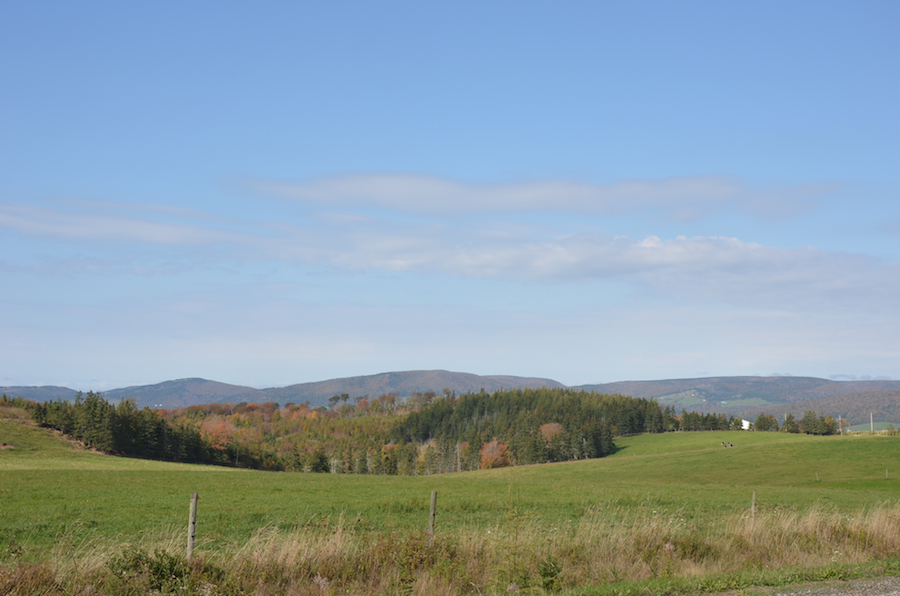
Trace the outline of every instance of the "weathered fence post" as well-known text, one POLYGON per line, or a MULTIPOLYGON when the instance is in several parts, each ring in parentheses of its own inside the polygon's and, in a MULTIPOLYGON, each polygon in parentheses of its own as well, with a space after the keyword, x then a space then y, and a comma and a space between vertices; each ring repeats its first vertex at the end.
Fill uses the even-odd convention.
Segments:
POLYGON ((753 523, 755 522, 756 500, 756 491, 752 491, 751 512, 751 522, 753 523))
POLYGON ((430 510, 428 526, 428 539, 429 547, 433 545, 435 526, 436 513, 437 491, 432 491, 431 493, 430 510))
POLYGON ((191 495, 190 506, 188 531, 187 550, 186 559, 190 560, 192 556, 194 546, 196 531, 196 526, 197 508, 199 497, 198 493, 192 493, 191 495))

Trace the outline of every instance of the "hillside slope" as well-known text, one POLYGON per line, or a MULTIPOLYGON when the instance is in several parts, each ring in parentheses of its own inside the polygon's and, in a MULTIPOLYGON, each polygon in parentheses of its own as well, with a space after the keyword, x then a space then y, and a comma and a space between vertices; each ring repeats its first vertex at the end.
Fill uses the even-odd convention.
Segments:
POLYGON ((14 386, 0 387, 0 395, 4 394, 11 397, 23 397, 31 400, 40 402, 51 401, 58 399, 69 400, 75 399, 77 391, 67 387, 46 385, 48 386, 14 386))
POLYGON ((127 387, 104 392, 104 396, 109 400, 115 402, 122 398, 134 398, 139 406, 174 408, 210 403, 231 402, 261 403, 273 400, 265 392, 251 387, 232 385, 199 378, 191 378, 163 382, 151 385, 127 387))
MULTIPOLYGON (((837 381, 808 377, 712 377, 705 378, 633 381, 581 385, 570 388, 602 393, 654 398, 675 408, 754 418, 760 412, 779 414, 810 409, 835 415, 840 414, 856 419, 860 411, 867 417, 870 410, 884 419, 900 420, 900 381, 873 380, 867 381, 837 381), (821 401, 839 396, 847 396, 836 401, 821 401)), ((312 407, 327 405, 329 396, 346 394, 351 398, 367 396, 371 399, 384 394, 395 394, 401 397, 432 391, 439 394, 446 388, 459 394, 484 390, 488 392, 512 388, 565 387, 562 383, 544 378, 492 375, 486 376, 442 370, 404 371, 335 379, 262 389, 227 384, 200 378, 183 379, 142 386, 133 386, 103 391, 103 395, 114 402, 123 397, 135 399, 139 406, 174 408, 211 403, 309 402, 312 407)), ((76 391, 65 387, 18 387, 0 387, 0 393, 40 401, 75 398, 76 391)))
MULTIPOLYGON (((864 394, 874 395, 879 392, 900 391, 900 381, 838 381, 809 377, 712 377, 708 378, 663 380, 657 381, 631 381, 578 386, 578 388, 605 393, 620 393, 637 397, 653 397, 663 403, 690 410, 716 412, 747 416, 761 412, 770 413, 795 410, 781 405, 811 402, 842 395, 852 394, 857 395, 857 400, 863 399, 864 394)), ((808 409, 822 409, 818 406, 808 409)))
MULTIPOLYGON (((223 383, 199 378, 191 378, 167 381, 150 385, 132 386, 102 391, 103 396, 113 403, 122 398, 134 399, 140 407, 160 407, 170 409, 213 403, 261 403, 274 401, 282 404, 292 402, 297 404, 309 401, 311 406, 327 405, 329 396, 346 394, 352 397, 368 396, 372 398, 391 393, 403 397, 431 391, 439 394, 445 389, 461 394, 483 390, 489 392, 512 388, 565 387, 560 383, 551 379, 497 375, 487 376, 438 370, 393 372, 297 384, 284 387, 260 389, 223 383)), ((0 394, 43 402, 57 399, 74 400, 77 391, 63 387, 34 387, 19 386, 0 388, 0 394)))
POLYGON ((416 392, 424 393, 430 391, 440 393, 445 389, 461 393, 477 392, 483 389, 488 392, 514 388, 537 388, 541 387, 560 388, 565 387, 560 383, 550 379, 509 376, 485 376, 441 370, 415 371, 392 372, 373 375, 334 379, 318 382, 298 384, 286 387, 263 390, 270 399, 282 403, 290 402, 299 403, 309 400, 313 405, 327 403, 328 398, 334 395, 348 394, 352 397, 365 396, 375 397, 382 394, 395 393, 401 396, 408 396, 416 392))
POLYGON ((746 411, 747 417, 754 418, 761 413, 773 414, 780 419, 789 412, 796 417, 801 417, 805 411, 812 411, 835 417, 840 416, 849 421, 849 425, 869 423, 871 414, 874 421, 900 423, 900 390, 878 390, 845 393, 825 398, 763 407, 751 408, 746 411))

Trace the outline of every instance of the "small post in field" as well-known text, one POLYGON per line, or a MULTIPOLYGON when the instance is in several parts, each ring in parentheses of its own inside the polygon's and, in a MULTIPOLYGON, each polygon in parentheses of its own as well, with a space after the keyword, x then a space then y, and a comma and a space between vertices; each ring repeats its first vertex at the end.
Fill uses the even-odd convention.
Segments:
POLYGON ((436 513, 437 491, 431 491, 430 510, 428 528, 428 541, 430 547, 433 543, 434 537, 436 513))
POLYGON ((187 553, 186 557, 188 561, 191 559, 194 546, 196 531, 196 526, 197 508, 199 497, 198 493, 192 493, 191 495, 190 506, 188 532, 187 549, 187 553))
POLYGON ((816 482, 819 482, 819 478, 817 470, 815 473, 816 478, 816 482))
POLYGON ((751 510, 751 522, 755 522, 756 499, 756 491, 752 491, 751 510))

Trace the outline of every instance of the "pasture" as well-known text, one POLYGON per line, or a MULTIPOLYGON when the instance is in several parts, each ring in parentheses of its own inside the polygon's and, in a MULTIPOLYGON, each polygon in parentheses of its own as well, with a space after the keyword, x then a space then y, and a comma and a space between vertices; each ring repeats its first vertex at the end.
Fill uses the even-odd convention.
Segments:
POLYGON ((672 433, 618 438, 619 451, 609 458, 426 477, 373 476, 263 472, 119 458, 84 451, 43 430, 0 419, 0 442, 12 447, 0 450, 0 548, 1 564, 55 560, 62 566, 68 556, 90 557, 96 573, 117 552, 137 549, 182 552, 190 492, 200 493, 196 554, 227 568, 249 553, 269 552, 277 560, 292 560, 298 586, 329 570, 332 589, 340 583, 360 593, 387 593, 402 585, 410 591, 455 593, 529 586, 538 591, 664 577, 688 577, 784 566, 815 567, 828 563, 838 551, 843 562, 868 562, 898 555, 890 550, 899 546, 900 438, 881 436, 817 437, 779 433, 729 432, 672 433), (366 545, 407 544, 423 540, 432 489, 438 491, 437 543, 461 563, 451 571, 427 567, 388 569, 357 583, 352 569, 364 564, 350 559, 365 555, 368 566, 375 565, 366 545), (326 565, 310 546, 337 536, 343 541, 330 556, 347 559, 344 569, 333 560, 326 565), (813 544, 824 528, 845 528, 834 544, 813 544), (789 557, 798 539, 811 542, 796 560, 789 557), (812 534, 803 539, 793 534, 805 523, 812 534), (756 492, 756 508, 750 521, 751 493, 756 492), (767 543, 782 553, 763 552, 767 543), (301 550, 312 558, 300 565, 301 550), (742 548, 757 559, 743 559, 742 548), (451 579, 463 574, 468 584, 451 579), (472 568, 471 557, 484 561, 472 568))

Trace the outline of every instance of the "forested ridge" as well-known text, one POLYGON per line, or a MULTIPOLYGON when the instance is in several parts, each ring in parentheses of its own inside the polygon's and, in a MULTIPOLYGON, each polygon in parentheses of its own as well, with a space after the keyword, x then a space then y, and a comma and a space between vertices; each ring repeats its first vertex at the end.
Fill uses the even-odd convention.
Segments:
POLYGON ((439 398, 425 403, 423 407, 411 413, 393 428, 390 438, 397 443, 453 442, 463 445, 486 445, 496 441, 501 460, 521 464, 603 457, 613 452, 615 435, 665 431, 677 428, 674 412, 662 409, 655 401, 618 395, 604 395, 575 390, 554 388, 516 389, 499 392, 466 394, 457 398, 439 398))
MULTIPOLYGON (((139 409, 131 399, 112 405, 98 393, 78 394, 73 402, 59 400, 40 403, 2 396, 0 405, 26 408, 37 425, 55 429, 105 453, 165 460, 291 471, 373 474, 426 475, 506 466, 605 457, 615 451, 615 436, 683 430, 740 430, 741 420, 721 415, 684 412, 677 416, 672 406, 662 407, 655 400, 561 388, 540 388, 457 394, 452 391, 417 393, 404 401, 391 393, 374 398, 334 395, 327 406, 310 407, 309 403, 213 404, 168 410, 139 409)), ((831 419, 815 418, 811 412, 795 425, 789 415, 783 431, 825 434, 835 431, 831 419)), ((756 423, 757 430, 780 430, 773 416, 760 416, 756 423)))

